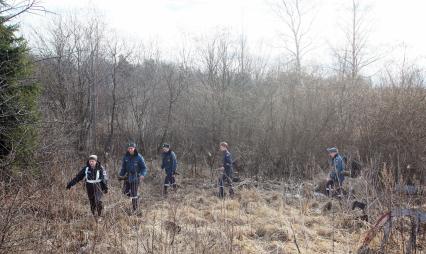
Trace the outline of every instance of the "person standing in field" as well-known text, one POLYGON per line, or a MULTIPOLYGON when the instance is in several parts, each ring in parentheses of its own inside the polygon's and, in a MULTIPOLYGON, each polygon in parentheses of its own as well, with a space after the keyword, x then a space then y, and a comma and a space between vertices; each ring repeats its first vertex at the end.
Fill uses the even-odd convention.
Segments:
POLYGON ((327 181, 326 187, 326 191, 328 195, 332 194, 331 191, 335 189, 336 190, 341 190, 342 185, 343 187, 343 182, 345 178, 344 176, 345 164, 343 159, 341 155, 338 153, 338 149, 335 147, 330 147, 332 148, 327 148, 327 151, 331 160, 331 168, 332 168, 327 181))
POLYGON ((219 146, 219 150, 224 153, 223 154, 223 165, 219 169, 221 172, 218 183, 219 185, 219 197, 223 198, 224 196, 224 185, 227 184, 229 188, 229 194, 232 198, 234 194, 233 183, 233 170, 232 157, 230 151, 229 153, 229 148, 228 143, 224 142, 221 142, 219 146))
POLYGON ((175 190, 176 190, 176 186, 175 177, 177 166, 177 159, 175 153, 171 150, 170 145, 166 143, 162 145, 162 163, 161 168, 166 171, 166 175, 164 183, 164 195, 167 195, 167 187, 171 187, 175 190))
POLYGON ((69 189, 80 181, 84 179, 86 183, 86 191, 90 202, 90 206, 92 214, 96 217, 101 217, 103 208, 102 202, 102 198, 103 194, 108 192, 108 187, 107 182, 108 178, 105 169, 101 165, 96 155, 90 155, 86 164, 72 180, 67 184, 66 189, 70 190, 69 189))
POLYGON ((138 209, 139 201, 138 189, 140 184, 143 180, 147 173, 147 168, 144 159, 141 154, 139 154, 136 148, 136 143, 130 143, 127 147, 127 151, 122 160, 122 166, 118 176, 121 178, 125 178, 124 189, 124 193, 130 197, 132 201, 132 206, 134 213, 138 209))

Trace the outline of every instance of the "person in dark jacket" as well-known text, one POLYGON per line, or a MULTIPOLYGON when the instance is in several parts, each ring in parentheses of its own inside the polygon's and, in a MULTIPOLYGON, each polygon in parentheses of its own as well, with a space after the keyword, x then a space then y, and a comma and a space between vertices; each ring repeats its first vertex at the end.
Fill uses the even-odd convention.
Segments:
POLYGON ((96 155, 91 155, 88 160, 86 166, 82 168, 76 176, 67 184, 66 188, 69 189, 80 181, 84 179, 86 183, 86 189, 90 204, 91 211, 94 216, 101 216, 103 207, 101 198, 103 194, 108 192, 108 187, 107 182, 108 178, 105 169, 101 165, 96 155))
POLYGON ((138 189, 139 185, 143 180, 147 173, 147 168, 143 157, 137 152, 135 143, 128 144, 127 152, 123 158, 122 165, 121 169, 119 173, 119 177, 125 177, 124 188, 124 194, 128 195, 132 200, 133 211, 136 211, 138 207, 138 189))
POLYGON ((224 196, 224 188, 225 182, 229 187, 229 193, 231 197, 234 195, 233 184, 232 186, 233 180, 232 181, 233 174, 233 170, 232 157, 230 152, 229 151, 229 147, 227 143, 225 142, 221 142, 219 146, 220 151, 222 151, 224 156, 223 159, 223 165, 220 169, 221 173, 221 175, 219 178, 219 197, 223 198, 224 196))
POLYGON ((338 152, 338 149, 335 147, 330 147, 332 148, 327 148, 327 151, 331 160, 331 167, 332 169, 329 175, 329 176, 326 189, 327 192, 330 196, 330 190, 334 188, 334 186, 337 186, 336 190, 341 190, 342 185, 345 178, 344 175, 345 165, 344 161, 342 157, 338 152))
POLYGON ((167 192, 167 189, 170 185, 175 190, 176 190, 176 186, 175 177, 177 166, 177 159, 175 153, 170 149, 170 145, 166 143, 162 145, 162 151, 163 149, 162 156, 162 163, 161 168, 165 170, 166 174, 165 180, 164 183, 164 193, 166 196, 167 192))

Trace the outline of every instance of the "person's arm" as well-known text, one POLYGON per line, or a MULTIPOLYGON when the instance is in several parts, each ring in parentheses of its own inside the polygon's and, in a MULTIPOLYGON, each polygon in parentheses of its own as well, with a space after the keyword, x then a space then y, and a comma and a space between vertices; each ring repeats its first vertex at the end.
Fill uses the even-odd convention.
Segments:
POLYGON ((343 159, 340 157, 338 157, 335 162, 335 165, 336 169, 339 174, 342 174, 345 168, 344 167, 343 159))
POLYGON ((138 175, 141 176, 145 177, 147 173, 147 168, 143 157, 140 154, 139 158, 139 162, 138 165, 139 163, 138 175))
POLYGON ((101 186, 102 191, 105 193, 109 192, 108 191, 108 176, 106 171, 104 167, 101 167, 101 180, 102 180, 100 184, 101 186))
POLYGON ((68 183, 66 187, 68 189, 69 189, 80 181, 85 177, 85 171, 86 167, 84 167, 84 168, 80 170, 78 174, 69 182, 68 183))
POLYGON ((125 177, 126 171, 126 163, 125 159, 127 158, 123 157, 122 162, 121 171, 120 169, 119 176, 123 177, 124 175, 125 177))
POLYGON ((225 155, 224 164, 224 168, 227 169, 231 168, 232 166, 232 158, 230 153, 228 153, 225 155))
POLYGON ((165 156, 166 155, 162 154, 161 155, 162 160, 161 169, 165 169, 165 156))
POLYGON ((175 172, 177 168, 177 158, 175 153, 173 151, 172 154, 172 172, 175 172))

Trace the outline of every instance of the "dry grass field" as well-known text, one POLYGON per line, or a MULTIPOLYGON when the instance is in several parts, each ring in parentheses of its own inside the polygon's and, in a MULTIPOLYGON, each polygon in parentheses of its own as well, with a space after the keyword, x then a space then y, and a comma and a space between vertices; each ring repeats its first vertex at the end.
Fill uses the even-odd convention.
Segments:
MULTIPOLYGON (((277 181, 255 181, 251 179, 244 179, 237 185, 235 198, 218 199, 215 186, 210 178, 182 176, 178 176, 179 187, 177 193, 170 192, 166 198, 161 195, 161 174, 152 174, 141 187, 141 208, 138 214, 130 215, 130 200, 121 194, 121 182, 111 178, 109 193, 104 196, 105 211, 101 222, 96 223, 90 212, 83 184, 79 184, 69 191, 64 188, 65 180, 51 179, 57 182, 46 188, 40 188, 29 184, 26 188, 28 192, 21 191, 14 195, 3 195, 4 212, 2 225, 10 225, 8 233, 4 234, 2 252, 7 253, 355 253, 370 224, 356 219, 359 214, 350 210, 350 200, 331 200, 325 196, 313 195, 314 184, 294 185, 277 181)), ((402 253, 404 236, 396 233, 388 245, 387 253, 402 253)), ((422 245, 426 242, 420 238, 418 253, 423 253, 422 245)), ((370 245, 377 249, 380 237, 370 245)))

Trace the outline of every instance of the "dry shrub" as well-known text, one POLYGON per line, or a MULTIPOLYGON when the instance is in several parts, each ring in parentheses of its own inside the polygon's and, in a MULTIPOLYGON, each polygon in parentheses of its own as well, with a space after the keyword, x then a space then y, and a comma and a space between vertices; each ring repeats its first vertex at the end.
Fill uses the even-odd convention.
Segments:
POLYGON ((255 233, 257 237, 263 238, 263 240, 268 241, 279 241, 284 242, 289 241, 289 236, 287 230, 279 226, 271 224, 267 224, 265 225, 261 225, 257 228, 255 233))
POLYGON ((322 237, 329 239, 331 239, 333 231, 333 229, 322 227, 321 227, 317 229, 317 234, 322 237))
POLYGON ((309 228, 313 227, 320 224, 321 222, 316 218, 309 218, 305 220, 305 226, 309 228))

